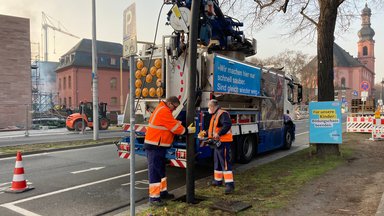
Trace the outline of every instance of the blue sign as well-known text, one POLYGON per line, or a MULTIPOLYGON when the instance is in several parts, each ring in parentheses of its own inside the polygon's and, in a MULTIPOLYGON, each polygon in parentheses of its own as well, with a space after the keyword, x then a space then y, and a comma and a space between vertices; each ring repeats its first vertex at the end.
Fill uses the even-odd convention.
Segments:
POLYGON ((310 102, 309 106, 309 110, 310 118, 309 117, 310 128, 309 135, 310 139, 310 143, 321 143, 342 144, 342 125, 341 102, 331 101, 329 102, 310 102))
POLYGON ((352 93, 352 95, 357 96, 358 96, 358 91, 354 90, 352 93))
POLYGON ((223 93, 227 93, 243 95, 252 96, 260 96, 261 74, 261 69, 244 63, 234 61, 221 56, 214 56, 214 71, 213 86, 214 92, 223 93))
POLYGON ((366 91, 370 90, 369 89, 369 83, 366 81, 362 81, 361 84, 360 88, 361 86, 361 90, 366 91))
POLYGON ((346 103, 346 98, 344 97, 342 97, 342 103, 346 103))

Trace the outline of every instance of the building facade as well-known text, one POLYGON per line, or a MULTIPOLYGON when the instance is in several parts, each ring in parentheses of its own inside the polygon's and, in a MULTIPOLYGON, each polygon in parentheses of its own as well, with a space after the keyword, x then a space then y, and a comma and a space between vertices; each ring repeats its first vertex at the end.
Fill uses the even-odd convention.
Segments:
POLYGON ((1 15, 0 16, 0 70, 1 77, 0 82, 0 129, 14 126, 24 128, 28 125, 30 126, 31 119, 30 114, 32 97, 31 99, 31 59, 30 36, 30 19, 1 15))
MULTIPOLYGON (((58 96, 58 104, 66 106, 67 108, 74 109, 79 106, 81 101, 92 102, 92 41, 88 39, 83 39, 69 51, 60 58, 59 66, 56 70, 56 80, 58 96)), ((99 103, 103 102, 108 104, 107 107, 108 112, 119 112, 124 109, 125 102, 129 88, 129 77, 127 60, 122 62, 123 69, 121 75, 120 70, 120 63, 123 48, 121 44, 101 41, 97 41, 97 50, 98 66, 97 70, 98 74, 98 85, 99 103), (120 77, 122 75, 122 95, 121 96, 120 77), (121 97, 122 96, 123 102, 121 102, 121 97)))
MULTIPOLYGON (((362 22, 362 27, 358 33, 359 40, 357 43, 358 51, 357 58, 355 58, 334 42, 334 49, 333 53, 334 61, 334 76, 335 96, 335 100, 342 101, 344 106, 348 106, 353 98, 361 98, 363 90, 367 92, 370 98, 373 94, 373 89, 375 77, 375 63, 374 46, 375 42, 373 39, 375 33, 371 26, 370 19, 371 15, 371 11, 366 4, 361 14, 362 22)), ((307 66, 303 68, 303 74, 302 81, 304 89, 304 101, 307 102, 317 100, 317 57, 315 57, 307 66)))

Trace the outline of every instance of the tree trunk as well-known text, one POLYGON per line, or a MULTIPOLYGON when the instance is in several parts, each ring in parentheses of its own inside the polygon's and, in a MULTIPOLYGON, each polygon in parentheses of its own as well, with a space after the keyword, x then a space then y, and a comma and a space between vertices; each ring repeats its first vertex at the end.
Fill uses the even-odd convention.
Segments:
MULTIPOLYGON (((318 23, 317 36, 318 36, 317 41, 318 73, 318 101, 334 101, 334 81, 333 58, 334 32, 336 23, 337 13, 338 8, 339 4, 338 1, 332 0, 318 0, 320 8, 320 14, 318 23)), ((317 144, 316 147, 318 156, 333 155, 340 155, 339 146, 336 144, 317 144)))

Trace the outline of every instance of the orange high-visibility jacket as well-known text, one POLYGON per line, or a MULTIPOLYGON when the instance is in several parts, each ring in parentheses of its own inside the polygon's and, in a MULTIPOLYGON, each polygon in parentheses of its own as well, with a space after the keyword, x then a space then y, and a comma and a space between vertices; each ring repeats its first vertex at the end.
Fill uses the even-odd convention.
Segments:
POLYGON ((162 100, 151 115, 149 120, 149 124, 147 128, 145 139, 144 143, 160 146, 166 147, 170 147, 172 143, 174 138, 174 134, 180 135, 185 133, 185 129, 182 125, 181 122, 176 120, 173 116, 171 111, 165 103, 162 100))
MULTIPOLYGON (((209 129, 208 130, 208 136, 211 137, 213 136, 213 132, 215 132, 217 135, 221 129, 222 128, 217 126, 219 122, 220 117, 223 113, 227 113, 229 115, 227 111, 220 109, 218 110, 217 110, 216 114, 213 115, 210 121, 209 129)), ((230 128, 226 134, 220 136, 220 141, 223 142, 232 142, 233 140, 232 132, 230 128)))

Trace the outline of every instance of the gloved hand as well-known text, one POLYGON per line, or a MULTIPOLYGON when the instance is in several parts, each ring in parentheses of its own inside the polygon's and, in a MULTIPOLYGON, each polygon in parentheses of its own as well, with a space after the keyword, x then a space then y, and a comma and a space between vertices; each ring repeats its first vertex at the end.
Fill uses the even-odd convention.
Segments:
POLYGON ((206 132, 207 131, 203 130, 198 133, 198 137, 199 139, 203 139, 206 135, 206 132))
POLYGON ((188 128, 188 133, 190 134, 194 134, 196 132, 196 128, 193 124, 192 122, 188 127, 187 130, 188 128))

